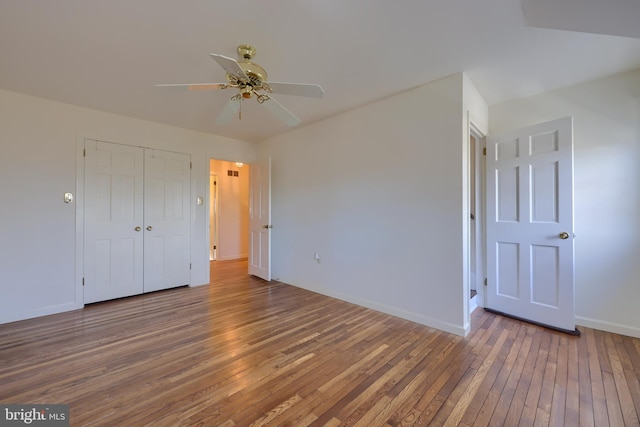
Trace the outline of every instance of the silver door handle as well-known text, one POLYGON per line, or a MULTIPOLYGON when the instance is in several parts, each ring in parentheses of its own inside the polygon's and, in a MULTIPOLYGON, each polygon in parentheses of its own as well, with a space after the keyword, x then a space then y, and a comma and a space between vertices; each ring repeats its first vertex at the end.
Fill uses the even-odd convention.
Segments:
POLYGON ((263 228, 268 229, 270 229, 274 227, 271 225, 264 225, 263 228))
POLYGON ((153 227, 152 229, 152 226, 147 226, 146 229, 148 231, 152 231, 153 227))
POLYGON ((142 228, 139 226, 137 226, 133 229, 137 232, 140 232, 142 228))
POLYGON ((559 237, 562 239, 568 239, 569 237, 569 233, 562 231, 564 232, 559 233, 559 237))

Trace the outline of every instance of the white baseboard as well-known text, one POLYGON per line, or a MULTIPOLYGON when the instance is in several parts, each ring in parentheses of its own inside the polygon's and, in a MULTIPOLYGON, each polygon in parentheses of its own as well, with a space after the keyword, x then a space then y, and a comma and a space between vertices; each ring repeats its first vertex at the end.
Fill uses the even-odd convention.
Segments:
POLYGON ((70 303, 66 304, 62 304, 53 306, 49 306, 32 310, 6 314, 4 313, 0 315, 0 324, 1 324, 30 319, 60 313, 71 311, 83 308, 83 304, 70 303))
POLYGON ((387 314, 411 321, 449 333, 464 337, 469 333, 469 329, 461 325, 457 325, 442 321, 417 313, 407 311, 390 306, 359 298, 331 291, 325 289, 311 288, 295 285, 291 285, 337 299, 381 312, 387 314))
POLYGON ((600 330, 633 337, 640 338, 640 328, 633 327, 595 319, 578 316, 576 316, 576 323, 577 325, 600 330))
POLYGON ((243 254, 245 255, 231 255, 217 258, 218 261, 225 261, 242 259, 246 259, 248 258, 248 254, 243 254))

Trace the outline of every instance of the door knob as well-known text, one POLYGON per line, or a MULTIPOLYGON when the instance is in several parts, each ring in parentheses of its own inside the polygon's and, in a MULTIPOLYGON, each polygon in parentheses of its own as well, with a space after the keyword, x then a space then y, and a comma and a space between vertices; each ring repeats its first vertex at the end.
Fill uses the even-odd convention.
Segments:
POLYGON ((569 233, 565 232, 561 232, 560 234, 559 232, 559 237, 562 239, 568 239, 569 237, 569 233))
POLYGON ((152 231, 153 227, 152 229, 152 226, 147 226, 146 229, 148 231, 152 231))
POLYGON ((137 226, 133 229, 137 232, 141 231, 141 227, 139 226, 137 226))
POLYGON ((270 225, 264 225, 263 228, 268 229, 270 229, 274 226, 270 225))

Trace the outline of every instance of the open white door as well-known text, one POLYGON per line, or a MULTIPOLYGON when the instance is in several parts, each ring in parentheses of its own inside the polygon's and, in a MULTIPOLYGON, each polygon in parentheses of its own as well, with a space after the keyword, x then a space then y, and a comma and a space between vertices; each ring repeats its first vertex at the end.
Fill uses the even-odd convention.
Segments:
POLYGON ((271 280, 270 247, 271 221, 270 199, 271 180, 271 159, 264 161, 250 164, 250 183, 249 210, 250 218, 249 267, 249 274, 254 275, 268 281, 271 280))
POLYGON ((574 291, 573 192, 573 151, 572 118, 568 117, 493 136, 487 138, 487 309, 570 332, 575 332, 574 291))

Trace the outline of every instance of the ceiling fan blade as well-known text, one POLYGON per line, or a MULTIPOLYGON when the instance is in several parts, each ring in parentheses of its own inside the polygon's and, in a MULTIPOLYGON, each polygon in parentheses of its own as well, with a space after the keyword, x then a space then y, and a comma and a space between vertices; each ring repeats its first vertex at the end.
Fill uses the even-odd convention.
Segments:
POLYGON ((289 126, 295 126, 300 123, 300 119, 288 110, 282 105, 273 98, 270 97, 260 104, 281 120, 289 126))
POLYGON ((227 102, 218 116, 215 121, 218 124, 226 124, 230 122, 239 111, 241 106, 241 98, 236 99, 232 98, 227 101, 227 102))
POLYGON ((228 87, 228 84, 224 83, 199 83, 195 84, 159 84, 155 87, 163 87, 172 88, 183 89, 191 91, 200 90, 205 90, 224 89, 228 87))
POLYGON ((237 61, 231 58, 221 55, 212 53, 210 56, 229 74, 235 77, 240 80, 245 81, 249 80, 247 75, 239 65, 237 61))
POLYGON ((283 83, 281 82, 269 82, 268 84, 274 93, 319 98, 323 98, 324 91, 320 85, 314 84, 283 83))

